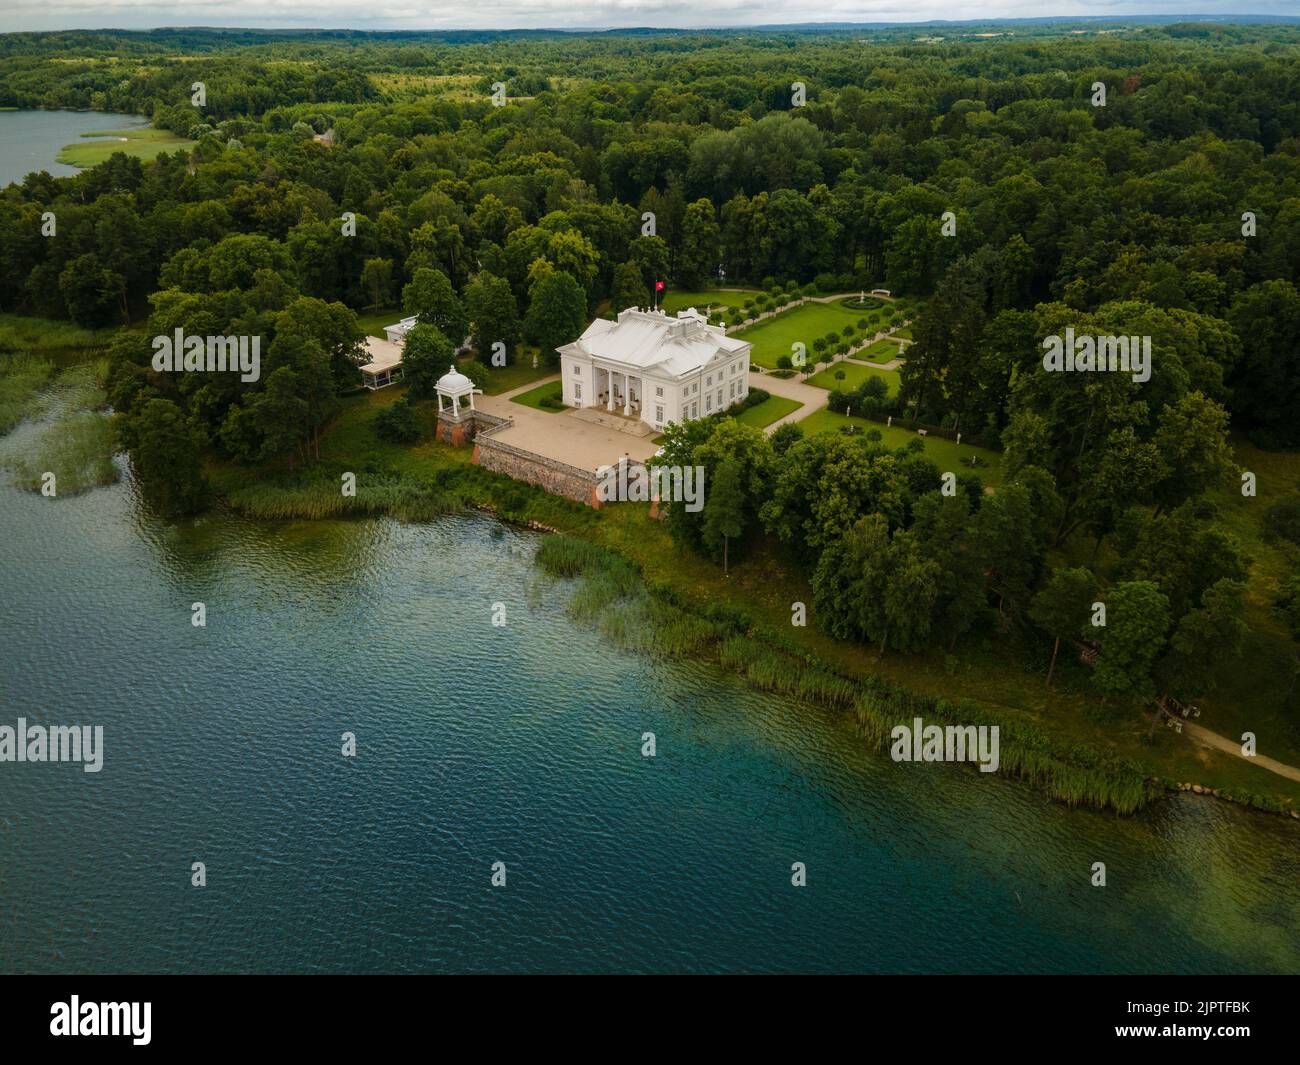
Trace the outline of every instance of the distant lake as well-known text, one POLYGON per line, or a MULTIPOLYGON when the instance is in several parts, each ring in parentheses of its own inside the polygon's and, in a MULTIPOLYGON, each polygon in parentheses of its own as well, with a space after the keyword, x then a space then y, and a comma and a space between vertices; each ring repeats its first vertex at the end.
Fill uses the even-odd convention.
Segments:
POLYGON ((28 173, 44 170, 55 176, 72 176, 79 172, 77 168, 56 162, 56 158, 62 148, 79 140, 83 133, 102 130, 141 128, 149 124, 146 119, 131 115, 85 111, 49 110, 0 111, 0 188, 12 182, 21 182, 28 173))

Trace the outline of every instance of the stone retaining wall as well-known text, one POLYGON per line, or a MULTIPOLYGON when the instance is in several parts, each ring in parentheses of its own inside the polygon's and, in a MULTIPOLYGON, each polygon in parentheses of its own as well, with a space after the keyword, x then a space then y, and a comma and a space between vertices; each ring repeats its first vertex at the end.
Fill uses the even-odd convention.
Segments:
POLYGON ((603 505, 597 494, 597 477, 594 471, 586 470, 495 440, 490 431, 477 435, 472 462, 485 468, 540 487, 546 491, 599 509, 603 505))
POLYGON ((604 504, 597 491, 598 479, 595 471, 580 468, 495 439, 496 435, 513 425, 513 420, 477 411, 471 413, 462 411, 459 421, 448 416, 438 416, 437 438, 455 446, 462 446, 472 442, 474 449, 471 462, 484 468, 539 487, 550 493, 600 509, 604 504))
POLYGON ((436 437, 443 442, 456 446, 462 446, 475 440, 479 434, 509 424, 510 420, 481 411, 462 411, 459 420, 453 418, 449 412, 439 414, 437 421, 436 437))

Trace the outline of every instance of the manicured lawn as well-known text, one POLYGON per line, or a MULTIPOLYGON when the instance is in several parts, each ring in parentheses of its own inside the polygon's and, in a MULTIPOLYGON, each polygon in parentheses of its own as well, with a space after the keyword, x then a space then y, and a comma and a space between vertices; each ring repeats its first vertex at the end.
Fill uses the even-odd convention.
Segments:
POLYGON ((544 406, 541 401, 549 397, 561 398, 563 388, 561 380, 555 380, 513 397, 510 401, 551 413, 561 413, 566 408, 544 406))
POLYGON ((867 296, 864 305, 857 305, 858 297, 847 297, 840 301, 841 305, 858 313, 867 312, 868 316, 878 312, 885 312, 893 307, 888 301, 876 297, 867 296))
POLYGON ((761 294, 759 290, 751 289, 718 289, 688 292, 675 292, 670 289, 661 301, 661 305, 664 311, 671 315, 693 306, 702 312, 712 304, 715 311, 720 304, 729 308, 742 309, 745 301, 761 294))
POLYGON ((900 347, 898 343, 889 339, 883 339, 872 344, 851 356, 855 359, 863 359, 874 362, 883 363, 891 361, 899 356, 900 347))
POLYGON ((384 326, 397 323, 405 314, 400 308, 392 307, 386 309, 382 309, 357 313, 358 325, 367 336, 372 336, 385 340, 384 326))
POLYGON ((889 387, 890 394, 897 394, 900 384, 899 373, 895 370, 882 370, 864 364, 846 360, 842 360, 819 372, 807 380, 807 384, 829 390, 837 387, 842 391, 855 391, 867 378, 876 377, 884 379, 889 387), (836 379, 835 374, 841 371, 846 375, 842 381, 836 379))
POLYGON ((910 340, 914 339, 912 327, 908 325, 908 327, 897 330, 892 335, 898 338, 910 340))
POLYGON ((171 131, 149 127, 138 129, 96 131, 82 134, 83 141, 68 145, 61 149, 56 158, 57 162, 81 168, 93 167, 119 152, 144 160, 152 159, 159 154, 193 147, 197 142, 179 136, 171 131))
POLYGON ((802 407, 802 403, 786 397, 771 395, 769 398, 747 409, 735 416, 737 421, 746 425, 762 428, 802 407))
POLYGON ((833 331, 839 333, 847 325, 854 325, 864 316, 862 312, 849 310, 838 303, 824 304, 809 302, 733 334, 753 345, 751 356, 753 362, 768 368, 776 368, 779 356, 792 356, 792 345, 796 342, 804 343, 810 358, 813 353, 813 341, 833 331))
MULTIPOLYGON (((524 349, 518 360, 503 367, 488 367, 488 380, 483 392, 488 395, 498 395, 529 383, 556 374, 556 367, 539 358, 537 367, 532 366, 532 359, 536 349, 524 349)), ((461 362, 471 361, 462 357, 461 362)))
POLYGON ((895 448, 904 447, 916 438, 923 441, 926 455, 938 464, 942 470, 958 473, 975 472, 985 483, 996 484, 1001 482, 1001 467, 1002 455, 998 452, 965 444, 958 445, 953 441, 934 436, 920 437, 912 430, 896 426, 890 427, 865 419, 837 414, 823 408, 799 422, 806 436, 828 431, 839 432, 842 426, 852 423, 863 431, 878 430, 886 447, 895 448), (981 465, 972 468, 967 462, 973 456, 978 456, 981 465))

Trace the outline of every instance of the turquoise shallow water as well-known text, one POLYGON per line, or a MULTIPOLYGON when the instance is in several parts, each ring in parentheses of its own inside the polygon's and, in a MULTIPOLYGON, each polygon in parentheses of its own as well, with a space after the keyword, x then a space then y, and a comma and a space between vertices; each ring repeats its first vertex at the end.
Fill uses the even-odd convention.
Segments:
POLYGON ((28 173, 43 170, 57 177, 73 176, 79 172, 77 168, 54 161, 62 148, 78 141, 84 132, 135 128, 147 125, 147 121, 137 116, 96 112, 23 110, 19 111, 0 111, 0 188, 12 182, 21 182, 28 173))
POLYGON ((55 501, 0 487, 0 719, 104 725, 105 767, 97 776, 68 765, 0 764, 0 969, 7 971, 963 971, 1300 971, 1300 835, 1292 825, 1198 797, 1178 797, 1130 819, 1067 809, 1013 783, 941 765, 897 765, 864 749, 842 718, 748 690, 710 665, 631 655, 612 648, 564 612, 565 585, 542 580, 531 560, 537 538, 473 517, 408 527, 388 521, 256 524, 222 514, 175 529, 141 518, 129 483, 55 501), (1092 862, 1107 863, 1109 887, 1089 886, 1092 862), (207 603, 207 629, 190 626, 191 602, 207 603), (208 887, 190 887, 190 864, 206 862, 208 887), (808 887, 790 886, 791 862, 807 863, 808 887), (657 733, 658 757, 640 756, 642 732, 657 733), (357 758, 340 756, 342 732, 357 734, 357 758), (506 862, 507 887, 490 887, 491 865, 506 862), (491 626, 495 602, 505 603, 508 625, 491 626))

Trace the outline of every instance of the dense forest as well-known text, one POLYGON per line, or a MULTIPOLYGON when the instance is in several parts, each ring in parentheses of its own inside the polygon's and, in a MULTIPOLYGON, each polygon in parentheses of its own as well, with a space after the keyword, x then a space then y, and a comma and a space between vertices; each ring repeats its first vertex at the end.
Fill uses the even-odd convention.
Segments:
MULTIPOLYGON (((1003 454, 1004 482, 989 491, 976 470, 961 470, 953 492, 922 445, 892 451, 870 433, 804 435, 795 425, 769 434, 721 416, 668 429, 664 461, 704 465, 717 499, 698 514, 670 507, 668 525, 679 543, 708 557, 742 559, 760 540, 777 540, 812 579, 815 622, 833 636, 900 652, 947 651, 990 629, 1051 651, 1083 637, 1096 647, 1095 691, 1122 704, 1202 696, 1245 639, 1251 556, 1220 517, 1219 497, 1242 484, 1234 439, 1272 450, 1300 447, 1300 29, 1290 26, 1087 24, 1087 33, 1042 25, 988 38, 943 31, 427 35, 227 31, 32 34, 0 37, 0 107, 84 108, 139 113, 196 143, 145 163, 122 154, 71 179, 37 174, 0 192, 0 311, 117 327, 109 389, 125 446, 174 514, 201 505, 203 454, 250 465, 281 459, 310 466, 362 359, 356 312, 395 305, 422 318, 407 384, 418 399, 466 336, 480 364, 498 341, 517 359, 528 344, 549 358, 595 315, 649 302, 656 281, 691 290, 717 283, 832 293, 884 287, 921 305, 898 394, 834 392, 830 404, 964 434, 1003 454), (149 338, 184 332, 262 337, 262 378, 154 373, 149 338), (1064 333, 1151 337, 1152 375, 1042 372, 1043 338, 1064 333), (47 212, 57 219, 57 240, 41 232, 47 212)), ((1270 623, 1300 639, 1300 578, 1266 588, 1270 623)), ((1282 545, 1300 545, 1300 485, 1259 519, 1282 545)), ((1297 721, 1294 665, 1286 696, 1297 721)))

